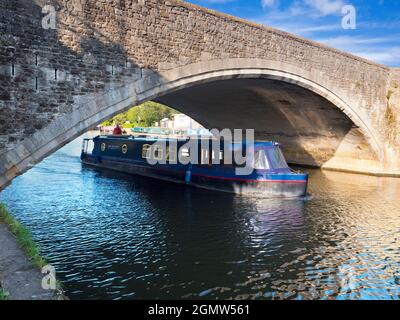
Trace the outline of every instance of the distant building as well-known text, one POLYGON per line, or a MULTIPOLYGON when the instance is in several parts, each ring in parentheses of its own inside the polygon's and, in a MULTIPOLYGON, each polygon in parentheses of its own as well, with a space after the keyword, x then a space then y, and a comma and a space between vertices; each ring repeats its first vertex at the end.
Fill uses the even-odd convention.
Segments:
POLYGON ((165 119, 160 120, 160 127, 162 128, 176 130, 183 130, 200 129, 204 129, 204 127, 194 120, 186 115, 182 114, 174 114, 172 120, 168 118, 163 118, 165 119))
POLYGON ((165 119, 160 120, 160 127, 166 129, 172 128, 173 126, 173 121, 168 118, 163 118, 165 119))

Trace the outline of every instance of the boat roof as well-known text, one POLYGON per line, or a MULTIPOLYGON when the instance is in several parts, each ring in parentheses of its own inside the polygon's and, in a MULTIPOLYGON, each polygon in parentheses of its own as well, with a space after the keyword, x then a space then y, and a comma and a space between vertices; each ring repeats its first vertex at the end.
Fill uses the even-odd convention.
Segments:
MULTIPOLYGON (((188 138, 177 138, 143 137, 136 137, 129 135, 100 135, 94 138, 108 139, 111 140, 120 140, 124 141, 126 140, 130 141, 135 140, 133 141, 151 142, 168 141, 175 140, 181 142, 185 142, 191 140, 188 138)), ((256 141, 255 140, 254 145, 259 147, 278 146, 279 144, 278 142, 270 141, 256 141)), ((210 140, 209 137, 195 137, 190 139, 197 140, 210 140)), ((235 145, 246 144, 244 140, 244 143, 233 143, 233 145, 235 145)))

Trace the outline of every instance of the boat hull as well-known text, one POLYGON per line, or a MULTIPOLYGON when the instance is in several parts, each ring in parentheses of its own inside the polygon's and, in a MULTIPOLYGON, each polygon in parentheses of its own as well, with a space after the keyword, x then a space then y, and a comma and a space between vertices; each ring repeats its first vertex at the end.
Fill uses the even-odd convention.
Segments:
POLYGON ((98 157, 86 154, 82 158, 82 162, 86 165, 102 169, 112 170, 128 174, 138 175, 188 185, 205 189, 226 192, 246 196, 267 198, 272 197, 298 198, 306 196, 307 190, 308 174, 295 175, 296 179, 284 179, 274 176, 270 177, 244 178, 207 174, 193 168, 189 174, 190 178, 188 181, 188 174, 187 167, 179 166, 175 167, 168 165, 152 165, 140 163, 133 163, 129 161, 122 161, 119 159, 113 159, 105 157, 98 157))

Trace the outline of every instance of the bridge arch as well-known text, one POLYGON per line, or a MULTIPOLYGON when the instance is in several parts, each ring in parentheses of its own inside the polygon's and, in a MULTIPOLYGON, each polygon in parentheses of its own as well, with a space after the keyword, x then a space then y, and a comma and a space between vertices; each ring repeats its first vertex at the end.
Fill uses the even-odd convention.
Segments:
POLYGON ((74 98, 75 107, 72 112, 55 120, 48 126, 35 133, 31 137, 20 142, 14 149, 0 155, 0 162, 5 163, 4 172, 0 172, 0 188, 8 183, 16 176, 24 172, 40 161, 66 144, 103 121, 135 105, 151 100, 163 101, 163 97, 170 96, 189 88, 231 80, 244 80, 249 79, 271 81, 278 83, 285 83, 294 87, 301 88, 327 101, 348 117, 361 132, 374 154, 378 162, 383 160, 383 147, 369 124, 369 120, 362 110, 349 103, 350 98, 325 75, 317 71, 303 69, 296 66, 278 61, 257 59, 217 59, 208 61, 202 61, 157 72, 150 70, 143 70, 139 73, 146 75, 138 78, 137 75, 132 75, 132 79, 127 81, 125 85, 115 88, 111 88, 104 92, 88 96, 79 96, 74 98))

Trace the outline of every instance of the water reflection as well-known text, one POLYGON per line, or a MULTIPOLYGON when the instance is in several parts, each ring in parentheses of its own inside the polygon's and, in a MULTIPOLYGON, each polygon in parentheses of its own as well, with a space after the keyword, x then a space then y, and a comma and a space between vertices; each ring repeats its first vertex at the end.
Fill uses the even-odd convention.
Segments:
POLYGON ((70 144, 27 173, 17 178, 11 186, 1 193, 0 200, 7 203, 13 213, 30 228, 48 260, 55 265, 71 299, 90 298, 126 299, 165 298, 207 298, 232 299, 255 298, 280 299, 356 299, 375 298, 398 299, 400 295, 400 255, 399 242, 400 220, 400 179, 381 178, 311 170, 310 190, 314 198, 310 201, 294 200, 252 199, 198 189, 105 171, 98 171, 82 167, 79 161, 80 140, 70 144))

